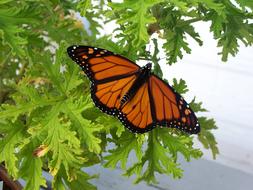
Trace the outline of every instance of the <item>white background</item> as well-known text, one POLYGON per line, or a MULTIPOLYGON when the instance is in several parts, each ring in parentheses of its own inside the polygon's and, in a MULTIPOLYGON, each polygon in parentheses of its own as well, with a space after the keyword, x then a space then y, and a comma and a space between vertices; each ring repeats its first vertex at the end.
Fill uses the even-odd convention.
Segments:
MULTIPOLYGON (((219 128, 215 132, 216 137, 220 151, 216 161, 232 167, 240 169, 253 174, 253 123, 252 125, 253 113, 253 48, 241 45, 239 52, 235 57, 229 57, 228 62, 221 62, 221 56, 217 55, 221 49, 217 48, 217 42, 213 39, 212 35, 209 31, 209 23, 200 23, 195 25, 197 30, 204 42, 204 45, 200 47, 197 43, 190 39, 190 46, 192 49, 192 53, 184 56, 184 58, 177 63, 170 67, 165 65, 162 66, 166 78, 169 80, 174 77, 186 80, 190 90, 186 99, 190 100, 195 95, 197 96, 197 100, 204 102, 204 107, 208 109, 210 112, 204 115, 213 117, 216 121, 219 128)), ((211 155, 205 152, 204 157, 208 159, 212 159, 211 155)))

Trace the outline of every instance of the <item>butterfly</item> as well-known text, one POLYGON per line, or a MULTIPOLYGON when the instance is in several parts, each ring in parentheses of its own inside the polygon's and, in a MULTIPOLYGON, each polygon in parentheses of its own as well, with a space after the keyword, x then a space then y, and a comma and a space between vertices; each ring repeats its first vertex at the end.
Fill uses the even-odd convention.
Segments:
POLYGON ((200 132, 200 126, 196 116, 185 100, 167 83, 151 72, 151 62, 142 67, 139 66, 133 62, 126 58, 104 49, 94 47, 74 45, 67 48, 68 54, 82 69, 91 81, 91 96, 95 105, 102 111, 110 115, 117 117, 123 124, 127 128, 133 132, 138 133, 143 133, 151 130, 158 126, 164 126, 178 129, 191 134, 196 134, 200 132))

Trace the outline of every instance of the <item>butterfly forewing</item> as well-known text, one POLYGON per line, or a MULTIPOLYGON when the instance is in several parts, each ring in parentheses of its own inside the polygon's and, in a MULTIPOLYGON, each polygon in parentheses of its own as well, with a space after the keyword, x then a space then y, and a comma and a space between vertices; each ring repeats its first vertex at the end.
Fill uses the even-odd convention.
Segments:
POLYGON ((94 97, 96 100, 96 102, 103 104, 103 107, 107 107, 110 109, 116 108, 119 109, 120 105, 120 101, 122 98, 127 92, 133 83, 136 79, 136 75, 131 75, 131 76, 105 83, 103 83, 95 84, 94 89, 95 87, 95 92, 94 97))
POLYGON ((88 46, 70 46, 67 51, 70 57, 76 62, 80 65, 90 79, 96 81, 96 82, 111 81, 131 75, 139 71, 139 66, 129 60, 104 49, 90 47, 88 46))

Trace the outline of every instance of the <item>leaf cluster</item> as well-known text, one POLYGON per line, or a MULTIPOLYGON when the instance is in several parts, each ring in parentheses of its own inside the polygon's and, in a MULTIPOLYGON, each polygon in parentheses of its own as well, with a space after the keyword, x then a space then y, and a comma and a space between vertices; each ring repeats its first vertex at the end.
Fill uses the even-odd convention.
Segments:
POLYGON ((121 38, 121 41, 126 42, 124 46, 131 44, 131 48, 138 49, 149 43, 149 36, 154 33, 158 33, 160 38, 164 40, 163 49, 166 52, 168 64, 176 63, 178 59, 182 59, 184 53, 191 53, 191 48, 188 43, 189 37, 193 39, 201 46, 204 43, 199 34, 194 27, 194 23, 199 22, 211 22, 210 31, 217 42, 217 46, 221 48, 220 54, 222 58, 222 61, 227 61, 229 55, 235 56, 238 52, 240 43, 241 41, 245 46, 252 45, 253 39, 253 26, 251 21, 253 17, 252 8, 252 4, 250 1, 240 0, 235 1, 227 0, 222 1, 208 0, 201 1, 199 0, 160 0, 152 1, 146 0, 130 1, 127 0, 122 3, 111 3, 108 5, 111 9, 107 10, 113 13, 106 14, 109 20, 116 20, 119 26, 116 30, 122 31, 122 33, 116 37, 121 38))
POLYGON ((52 186, 58 189, 73 188, 78 184, 84 184, 86 189, 96 189, 87 181, 93 177, 80 170, 84 165, 98 162, 98 154, 101 150, 99 145, 100 141, 96 134, 101 128, 100 123, 95 123, 83 117, 83 112, 93 106, 87 94, 80 97, 81 89, 87 86, 80 77, 80 70, 71 63, 66 61, 66 46, 80 40, 80 36, 87 36, 87 32, 78 23, 71 10, 75 8, 75 4, 70 2, 44 1, 10 1, 1 1, 0 16, 0 30, 1 56, 0 72, 1 76, 0 87, 1 106, 0 111, 0 162, 3 162, 10 175, 16 179, 21 178, 27 181, 24 189, 38 189, 42 186, 46 187, 46 181, 42 175, 42 170, 50 172, 54 178, 52 186), (88 127, 82 130, 84 126, 88 127), (62 39, 66 40, 62 43, 62 39))

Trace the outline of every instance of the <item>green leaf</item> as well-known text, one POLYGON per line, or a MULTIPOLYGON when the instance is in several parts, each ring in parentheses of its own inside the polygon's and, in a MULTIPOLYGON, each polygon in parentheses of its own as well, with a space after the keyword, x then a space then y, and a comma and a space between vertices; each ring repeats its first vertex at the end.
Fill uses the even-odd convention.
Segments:
POLYGON ((191 158, 199 159, 202 155, 202 152, 198 149, 194 149, 193 146, 193 137, 187 136, 182 135, 182 136, 175 135, 171 134, 169 134, 167 129, 160 129, 159 132, 159 137, 163 143, 164 146, 169 148, 171 154, 176 161, 177 159, 178 153, 181 153, 188 162, 189 162, 191 158))
POLYGON ((150 13, 149 9, 156 4, 160 3, 162 1, 160 0, 138 0, 134 1, 130 0, 123 1, 125 2, 123 3, 110 3, 109 5, 113 10, 113 11, 118 13, 122 16, 116 22, 124 27, 124 33, 131 38, 131 42, 133 46, 138 47, 139 47, 145 44, 149 41, 149 36, 147 32, 147 27, 146 29, 147 24, 153 23, 156 21, 155 19, 150 13))
MULTIPOLYGON (((160 6, 156 6, 153 10, 158 22, 160 30, 164 30, 162 38, 166 40, 164 44, 163 45, 163 49, 165 50, 167 57, 168 63, 171 64, 176 62, 178 58, 182 59, 183 55, 183 51, 184 51, 189 54, 191 51, 189 45, 186 40, 186 34, 190 35, 200 46, 203 43, 199 35, 191 24, 192 23, 200 20, 197 16, 199 15, 193 15, 193 16, 198 18, 187 19, 189 20, 185 19, 180 11, 173 9, 173 7, 168 7, 164 8, 163 9, 161 5, 160 6)), ((188 17, 192 15, 188 15, 187 15, 188 17)))
POLYGON ((80 70, 78 66, 79 65, 77 65, 71 61, 72 62, 66 62, 65 60, 67 59, 66 52, 66 46, 67 48, 66 42, 62 41, 59 48, 56 52, 56 57, 55 62, 51 61, 51 56, 49 53, 44 57, 45 61, 41 66, 42 66, 45 71, 46 71, 49 78, 53 83, 60 91, 62 94, 66 94, 77 87, 78 86, 83 82, 80 78, 80 70), (65 62, 66 64, 63 63, 65 62))
POLYGON ((180 9, 185 12, 188 10, 187 2, 182 1, 178 0, 171 0, 168 2, 172 3, 172 4, 180 9))
POLYGON ((106 161, 107 162, 103 165, 106 167, 108 167, 115 168, 117 163, 120 161, 121 163, 121 168, 125 169, 128 159, 129 155, 132 150, 134 150, 139 161, 142 155, 141 149, 141 145, 143 144, 138 143, 137 138, 132 134, 127 131, 123 133, 117 141, 117 146, 115 149, 109 150, 110 154, 104 157, 106 161))
POLYGON ((222 34, 223 26, 224 23, 227 23, 226 19, 222 17, 215 12, 211 13, 210 12, 210 16, 212 20, 212 25, 211 23, 210 31, 212 31, 214 35, 214 38, 217 39, 222 37, 221 34, 222 34))
POLYGON ((154 52, 152 58, 152 60, 154 64, 154 74, 158 75, 160 78, 163 78, 163 73, 159 64, 160 59, 157 57, 159 52, 158 46, 157 39, 152 39, 153 42, 155 47, 154 48, 154 52))
POLYGON ((47 73, 47 75, 52 83, 56 86, 59 91, 63 94, 65 93, 63 77, 61 76, 64 74, 60 73, 60 70, 63 57, 63 53, 64 55, 66 51, 66 49, 64 46, 60 46, 56 53, 56 57, 55 62, 52 61, 50 53, 47 53, 45 57, 44 58, 45 60, 41 66, 43 67, 43 68, 47 73))
POLYGON ((86 173, 82 171, 78 171, 77 174, 77 175, 76 179, 70 182, 70 181, 65 180, 66 183, 69 188, 74 190, 79 189, 80 189, 81 186, 83 190, 96 190, 97 188, 95 186, 88 182, 88 180, 95 178, 97 176, 90 176, 86 173))
POLYGON ((251 45, 252 45, 253 41, 253 24, 250 24, 246 22, 242 24, 236 23, 239 21, 232 18, 230 18, 228 24, 226 28, 226 31, 220 39, 219 38, 218 45, 220 47, 222 47, 222 52, 218 54, 222 54, 222 59, 223 61, 227 61, 228 56, 230 53, 233 57, 234 56, 238 53, 239 49, 239 44, 238 40, 242 41, 246 46, 251 45))
POLYGON ((185 38, 184 33, 181 28, 176 28, 172 31, 173 30, 167 30, 165 36, 165 37, 167 41, 163 44, 163 48, 164 48, 168 57, 167 59, 169 64, 176 63, 178 56, 181 60, 183 56, 182 52, 182 48, 187 54, 191 53, 191 49, 189 48, 189 44, 184 40, 185 38))
POLYGON ((41 132, 47 133, 47 137, 45 139, 42 144, 48 145, 49 151, 53 152, 52 159, 49 164, 50 172, 54 177, 59 170, 62 164, 63 165, 67 173, 69 180, 73 177, 72 170, 74 168, 79 168, 85 159, 80 156, 82 152, 80 148, 80 142, 77 138, 75 132, 70 130, 70 123, 62 121, 64 118, 59 118, 59 111, 63 105, 59 103, 50 111, 44 119, 44 121, 42 124, 43 127, 41 132))
POLYGON ((33 153, 35 146, 31 144, 28 144, 22 151, 22 156, 24 156, 24 159, 22 160, 20 168, 19 177, 25 180, 26 180, 25 188, 23 189, 28 190, 32 189, 35 190, 39 190, 40 188, 40 186, 47 187, 46 182, 42 175, 42 165, 43 163, 41 159, 34 156, 33 153))
POLYGON ((53 189, 62 190, 66 190, 67 187, 66 186, 64 183, 64 179, 63 181, 62 176, 64 176, 64 174, 61 170, 56 174, 58 175, 54 176, 52 183, 52 185, 53 189))
POLYGON ((94 123, 89 120, 85 119, 82 115, 82 111, 83 112, 87 109, 88 109, 93 106, 93 104, 90 99, 91 98, 87 98, 85 99, 81 99, 77 101, 74 102, 70 100, 67 100, 66 104, 64 105, 65 109, 64 111, 68 116, 73 124, 73 127, 75 127, 79 134, 82 141, 84 141, 89 150, 90 151, 96 153, 100 153, 101 149, 100 145, 101 141, 101 140, 94 135, 94 133, 99 132, 102 128, 102 126, 98 124, 94 123))
POLYGON ((86 13, 85 14, 85 19, 86 17, 89 23, 89 27, 90 35, 92 35, 88 38, 92 39, 90 43, 94 43, 93 39, 94 41, 96 39, 96 35, 100 33, 99 30, 100 29, 104 29, 101 26, 100 22, 98 21, 102 20, 102 14, 98 13, 102 10, 97 6, 95 6, 89 9, 82 9, 81 13, 82 12, 83 12, 82 14, 86 13), (95 10, 97 11, 94 11, 95 10))
POLYGON ((27 40, 21 37, 19 37, 18 33, 24 32, 24 30, 15 26, 9 25, 5 26, 2 26, 0 29, 0 40, 1 38, 3 39, 2 44, 5 45, 7 44, 8 45, 12 48, 12 52, 13 54, 17 54, 21 56, 25 56, 25 52, 23 48, 21 48, 19 47, 27 44, 27 40))
POLYGON ((212 9, 218 13, 220 15, 224 15, 224 5, 221 3, 214 0, 204 0, 206 1, 200 0, 191 0, 191 2, 195 4, 196 3, 201 4, 205 7, 211 9, 212 9))
POLYGON ((203 45, 203 42, 200 38, 199 34, 197 33, 192 25, 186 25, 182 27, 184 29, 185 33, 186 33, 190 36, 201 46, 203 45))
POLYGON ((95 190, 97 189, 95 186, 88 182, 88 180, 95 178, 97 176, 90 176, 86 173, 82 171, 77 171, 75 175, 76 175, 74 180, 69 181, 63 170, 60 170, 56 176, 54 178, 52 183, 53 189, 61 190, 72 189, 80 189, 81 186, 83 190, 95 190))
POLYGON ((191 108, 194 112, 206 112, 208 111, 204 108, 202 106, 203 103, 202 102, 198 102, 198 103, 195 101, 196 97, 194 97, 194 98, 189 104, 191 108))
POLYGON ((214 0, 207 0, 203 1, 199 0, 189 0, 185 1, 181 0, 170 0, 171 3, 182 10, 183 12, 187 12, 191 7, 192 6, 196 7, 196 8, 200 5, 206 7, 206 8, 215 10, 218 14, 222 15, 223 14, 224 6, 220 3, 214 0))
POLYGON ((4 110, 0 112, 0 119, 3 118, 13 118, 13 121, 15 121, 19 115, 24 114, 32 114, 30 113, 39 107, 53 105, 57 102, 64 99, 60 96, 55 98, 50 98, 42 96, 33 88, 30 86, 28 86, 28 83, 25 77, 21 84, 20 85, 16 87, 17 93, 16 93, 12 96, 16 103, 16 105, 4 104, 1 105, 4 110), (21 96, 25 96, 26 98, 27 99, 22 99, 21 96))
POLYGON ((222 51, 218 54, 222 54, 222 61, 227 61, 229 55, 230 53, 233 57, 234 56, 238 53, 239 49, 239 40, 244 43, 245 46, 252 45, 253 41, 253 27, 252 29, 253 24, 249 23, 248 20, 252 17, 249 15, 247 15, 242 11, 230 2, 225 2, 226 11, 223 13, 227 13, 221 17, 215 13, 211 12, 208 14, 207 18, 211 20, 212 22, 211 29, 214 33, 215 38, 218 40, 218 47, 222 47, 222 51))
POLYGON ((86 14, 87 9, 91 8, 91 0, 82 0, 84 1, 80 1, 77 6, 77 9, 80 10, 80 14, 83 16, 87 15, 86 14))
POLYGON ((169 153, 169 149, 167 149, 163 146, 159 140, 157 132, 157 130, 153 130, 153 131, 149 133, 149 135, 147 149, 141 161, 135 164, 131 167, 127 169, 126 173, 123 175, 129 176, 135 173, 137 176, 135 183, 138 183, 143 180, 147 181, 149 183, 157 183, 155 176, 156 171, 157 172, 161 174, 165 174, 169 175, 172 174, 174 178, 178 178, 182 176, 183 171, 179 168, 179 164, 175 163, 173 158, 170 157, 168 153, 169 153), (145 170, 142 174, 143 167, 146 162, 147 162, 147 167, 143 170, 145 170))
MULTIPOLYGON (((0 39, 2 39, 2 44, 5 45, 5 44, 9 45, 12 49, 13 54, 17 54, 20 56, 25 56, 25 51, 22 47, 27 44, 27 39, 23 37, 22 36, 22 35, 25 31, 25 29, 21 27, 18 26, 18 24, 37 24, 38 20, 34 19, 34 15, 29 12, 28 7, 20 5, 20 7, 14 7, 9 5, 9 6, 1 8, 0 11, 0 24, 1 22, 0 29, 0 39)), ((9 1, 4 1, 5 5, 9 1)))
POLYGON ((253 2, 248 0, 236 0, 236 1, 241 7, 245 9, 246 8, 248 7, 249 8, 253 9, 253 2))
POLYGON ((173 84, 172 86, 176 91, 177 92, 180 94, 184 94, 188 92, 189 91, 187 87, 186 82, 182 79, 181 78, 178 82, 176 78, 173 78, 173 84))
POLYGON ((217 143, 214 136, 211 132, 210 130, 215 129, 217 129, 217 127, 214 120, 212 119, 208 119, 204 117, 198 117, 201 128, 201 131, 199 135, 198 136, 199 141, 201 142, 206 149, 211 149, 214 160, 215 159, 217 154, 219 154, 219 149, 218 151, 217 143))
POLYGON ((18 170, 17 159, 18 161, 17 154, 16 156, 17 151, 16 149, 17 147, 22 141, 25 135, 25 127, 21 122, 17 122, 13 123, 8 122, 5 127, 7 129, 5 132, 4 139, 1 139, 0 144, 0 162, 5 162, 5 165, 8 170, 9 174, 13 176, 15 178, 17 178, 18 170), (8 130, 7 128, 8 125, 8 130))
MULTIPOLYGON (((64 73, 65 80, 64 81, 65 86, 64 88, 66 92, 70 92, 71 90, 76 89, 79 85, 83 83, 83 81, 80 77, 80 71, 79 67, 72 62, 71 64, 68 64, 66 70, 68 71, 64 73)), ((67 66, 66 65, 61 65, 64 67, 62 68, 66 68, 64 66, 67 66)))
POLYGON ((0 4, 4 4, 8 3, 12 1, 15 1, 13 0, 1 0, 0 4))
POLYGON ((105 115, 102 116, 100 116, 95 120, 99 123, 105 126, 105 130, 106 130, 108 134, 110 130, 116 129, 116 134, 119 138, 125 130, 125 128, 118 120, 118 119, 112 117, 108 117, 105 115))

